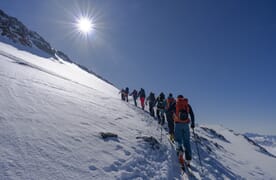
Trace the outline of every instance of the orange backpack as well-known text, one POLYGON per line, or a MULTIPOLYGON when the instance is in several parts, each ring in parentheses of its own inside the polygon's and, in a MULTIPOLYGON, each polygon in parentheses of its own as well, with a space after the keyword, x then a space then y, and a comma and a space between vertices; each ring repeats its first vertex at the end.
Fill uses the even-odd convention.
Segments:
POLYGON ((188 99, 186 98, 178 98, 176 102, 176 112, 177 120, 178 118, 179 122, 183 122, 188 123, 190 122, 189 115, 189 110, 188 99))

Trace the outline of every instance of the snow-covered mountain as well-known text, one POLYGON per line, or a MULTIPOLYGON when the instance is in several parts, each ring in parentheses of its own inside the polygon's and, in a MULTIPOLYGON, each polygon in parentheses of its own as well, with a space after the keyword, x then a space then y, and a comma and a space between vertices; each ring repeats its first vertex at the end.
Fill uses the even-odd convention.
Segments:
MULTIPOLYGON (((34 54, 44 57, 49 58, 51 57, 57 60, 62 59, 65 61, 69 62, 73 62, 74 61, 70 59, 68 55, 67 55, 63 52, 52 47, 49 42, 48 42, 41 36, 36 32, 28 29, 25 25, 16 18, 8 15, 3 11, 0 8, 0 35, 1 33, 0 40, 2 41, 17 47, 18 49, 25 50, 31 52, 34 54)), ((90 73, 111 84, 110 82, 86 67, 75 62, 75 64, 84 70, 90 73)))
MULTIPOLYGON (((0 43, 0 133, 0 180, 27 179, 138 179, 181 179, 175 151, 167 139, 165 129, 161 129, 156 121, 146 112, 136 107, 131 103, 122 102, 119 98, 118 89, 71 63, 58 59, 50 58, 46 59, 21 50, 4 43, 0 43), (113 132, 117 137, 103 139, 100 133, 113 132)), ((276 159, 264 151, 258 146, 247 140, 244 135, 239 134, 220 126, 200 125, 196 127, 196 137, 192 136, 193 159, 192 163, 195 179, 276 179, 276 159), (200 160, 196 150, 198 145, 200 160)))
POLYGON ((245 133, 246 138, 247 137, 264 148, 269 152, 275 156, 276 156, 276 136, 270 135, 262 135, 255 133, 245 133))
MULTIPOLYGON (((118 94, 119 90, 115 87, 60 56, 45 56, 39 53, 34 53, 33 47, 24 49, 21 44, 10 42, 6 35, 0 39, 0 161, 0 180, 31 180, 80 179, 84 180, 97 179, 161 179, 168 180, 181 178, 175 150, 166 137, 167 131, 159 126, 156 120, 140 108, 134 106, 132 100, 128 103, 121 101, 118 94), (113 133, 114 137, 104 138, 105 133, 113 133)), ((194 175, 193 179, 276 179, 276 158, 256 143, 252 142, 249 138, 232 130, 216 125, 205 125, 199 124, 195 129, 196 134, 191 136, 192 150, 193 154, 192 169, 194 175)))

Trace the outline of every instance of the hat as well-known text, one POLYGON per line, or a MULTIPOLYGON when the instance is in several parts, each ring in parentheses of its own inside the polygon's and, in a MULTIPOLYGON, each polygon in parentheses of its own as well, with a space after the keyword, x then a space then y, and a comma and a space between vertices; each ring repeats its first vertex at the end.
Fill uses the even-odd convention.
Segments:
POLYGON ((183 95, 178 95, 177 98, 184 98, 183 95))

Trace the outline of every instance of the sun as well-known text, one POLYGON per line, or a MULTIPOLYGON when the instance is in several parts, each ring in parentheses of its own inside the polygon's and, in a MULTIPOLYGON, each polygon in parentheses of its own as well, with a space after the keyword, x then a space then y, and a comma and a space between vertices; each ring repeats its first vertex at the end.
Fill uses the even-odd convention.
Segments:
POLYGON ((94 26, 93 22, 91 21, 93 20, 87 17, 82 17, 78 19, 76 25, 79 31, 84 34, 88 34, 93 30, 94 26))

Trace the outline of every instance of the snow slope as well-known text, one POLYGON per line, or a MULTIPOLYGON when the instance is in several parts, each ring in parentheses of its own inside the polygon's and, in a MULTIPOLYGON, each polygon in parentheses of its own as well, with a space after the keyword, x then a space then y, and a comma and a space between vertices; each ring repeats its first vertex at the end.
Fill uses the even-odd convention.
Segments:
POLYGON ((148 135, 159 137, 159 132, 156 128, 156 122, 142 111, 135 108, 131 105, 123 102, 119 99, 119 90, 82 70, 75 65, 63 61, 59 62, 49 59, 44 59, 25 52, 19 51, 12 47, 1 43, 0 70, 0 106, 1 110, 0 115, 0 179, 103 179, 132 179, 136 177, 159 179, 173 178, 177 173, 173 173, 170 158, 172 151, 164 147, 157 151, 152 149, 135 137, 148 135), (120 138, 105 141, 100 138, 99 132, 110 132, 117 133, 120 138))
MULTIPOLYGON (((145 112, 129 103, 123 102, 119 99, 118 89, 79 68, 78 66, 62 60, 49 59, 40 57, 0 42, 0 175, 0 180, 13 180, 26 179, 30 180, 45 179, 49 180, 62 179, 154 179, 180 179, 180 173, 174 149, 168 141, 165 135, 165 130, 158 127, 156 120, 152 118, 145 112), (117 134, 119 138, 109 138, 104 140, 100 136, 100 132, 111 132, 117 134), (159 141, 153 145, 138 137, 153 137, 159 141)), ((249 142, 241 135, 219 126, 202 125, 195 128, 198 136, 192 138, 193 158, 192 164, 194 173, 197 179, 276 179, 276 159, 262 152, 254 145, 249 142), (198 142, 203 172, 201 170, 195 142, 198 142)))
POLYGON ((263 135, 252 133, 245 133, 245 137, 246 136, 263 147, 264 148, 275 156, 276 156, 276 136, 270 135, 263 135))
POLYGON ((260 147, 253 144, 245 138, 243 134, 236 133, 232 130, 227 129, 221 126, 215 125, 201 125, 197 130, 200 135, 199 139, 203 162, 208 170, 207 177, 211 179, 276 179, 276 174, 275 170, 276 164, 276 158, 265 152, 260 147))

